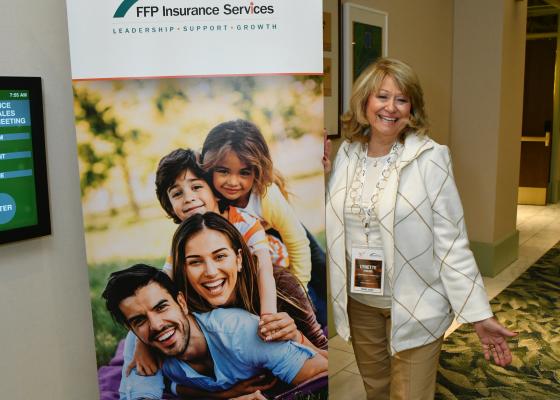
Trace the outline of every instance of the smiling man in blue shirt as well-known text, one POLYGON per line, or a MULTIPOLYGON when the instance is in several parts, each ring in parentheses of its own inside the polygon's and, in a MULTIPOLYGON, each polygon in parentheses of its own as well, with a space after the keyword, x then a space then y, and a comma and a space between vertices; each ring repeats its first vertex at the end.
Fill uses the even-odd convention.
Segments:
MULTIPOLYGON (((177 385, 210 392, 218 392, 228 390, 237 383, 268 371, 281 380, 290 384, 299 384, 327 370, 327 360, 306 347, 290 341, 280 342, 264 342, 257 336, 258 318, 242 309, 217 309, 207 313, 188 313, 185 299, 168 276, 156 268, 138 264, 125 270, 113 273, 103 294, 109 311, 117 321, 127 326, 139 340, 166 356, 161 370, 172 382, 171 389, 175 394, 177 385)), ((163 378, 161 373, 147 377, 139 376, 134 373, 121 382, 121 399, 144 399, 161 398, 163 390, 163 378)), ((134 351, 134 337, 129 335, 125 348, 125 369, 131 359, 134 351)))

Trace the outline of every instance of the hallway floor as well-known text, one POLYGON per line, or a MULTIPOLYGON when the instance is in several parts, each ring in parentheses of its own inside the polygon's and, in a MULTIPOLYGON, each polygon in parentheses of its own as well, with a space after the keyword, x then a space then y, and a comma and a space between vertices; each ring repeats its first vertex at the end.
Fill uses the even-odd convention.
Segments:
MULTIPOLYGON (((494 278, 483 277, 490 300, 509 285, 549 249, 560 240, 560 204, 545 206, 532 206, 522 205, 518 206, 517 225, 519 232, 519 258, 494 278)), ((366 398, 363 386, 355 360, 352 347, 337 336, 329 340, 329 398, 335 400, 361 400, 366 398)), ((450 334, 459 325, 453 324, 445 335, 450 334)))

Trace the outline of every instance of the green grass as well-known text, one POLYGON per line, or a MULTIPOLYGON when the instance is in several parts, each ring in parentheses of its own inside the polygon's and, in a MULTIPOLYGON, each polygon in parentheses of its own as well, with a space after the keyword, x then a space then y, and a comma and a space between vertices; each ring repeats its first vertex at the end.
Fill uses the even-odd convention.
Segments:
POLYGON ((164 258, 155 259, 131 260, 125 262, 96 264, 89 266, 90 291, 94 329, 97 363, 98 367, 107 364, 114 355, 117 346, 119 342, 126 334, 126 328, 115 322, 106 309, 104 300, 102 299, 101 295, 105 288, 109 276, 112 272, 123 269, 135 263, 143 263, 159 267, 163 265, 164 258))

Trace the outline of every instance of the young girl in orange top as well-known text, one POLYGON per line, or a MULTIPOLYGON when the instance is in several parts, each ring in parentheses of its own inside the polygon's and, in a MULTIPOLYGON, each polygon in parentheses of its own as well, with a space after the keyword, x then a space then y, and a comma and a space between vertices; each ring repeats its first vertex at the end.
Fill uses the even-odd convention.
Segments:
MULTIPOLYGON (((311 298, 319 309, 323 309, 326 300, 326 256, 313 237, 302 225, 289 202, 285 182, 279 172, 275 170, 267 143, 257 126, 247 120, 235 120, 219 124, 208 133, 202 149, 202 167, 211 174, 213 186, 218 195, 231 204, 245 210, 260 220, 265 229, 269 232, 271 227, 278 234, 287 247, 289 260, 289 269, 309 290, 311 298)), ((320 324, 326 324, 326 311, 317 313, 320 324)))

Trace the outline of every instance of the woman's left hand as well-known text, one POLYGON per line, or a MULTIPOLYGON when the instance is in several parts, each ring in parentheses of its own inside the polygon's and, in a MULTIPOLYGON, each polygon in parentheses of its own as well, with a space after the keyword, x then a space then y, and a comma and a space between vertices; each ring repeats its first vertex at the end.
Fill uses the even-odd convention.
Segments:
POLYGON ((299 338, 298 330, 294 321, 285 311, 273 314, 262 315, 259 322, 259 336, 266 341, 271 341, 290 340, 297 341, 299 338))
POLYGON ((328 138, 328 135, 326 130, 324 130, 324 153, 322 158, 322 162, 325 174, 330 173, 331 171, 331 167, 332 167, 330 159, 332 143, 331 142, 328 138))
POLYGON ((512 355, 507 342, 507 338, 516 336, 517 333, 510 331, 499 323, 493 316, 484 320, 480 321, 474 323, 475 330, 481 342, 483 349, 485 359, 489 361, 491 355, 493 358, 496 365, 505 366, 511 363, 512 359, 512 355))

